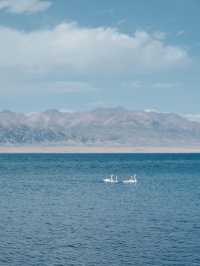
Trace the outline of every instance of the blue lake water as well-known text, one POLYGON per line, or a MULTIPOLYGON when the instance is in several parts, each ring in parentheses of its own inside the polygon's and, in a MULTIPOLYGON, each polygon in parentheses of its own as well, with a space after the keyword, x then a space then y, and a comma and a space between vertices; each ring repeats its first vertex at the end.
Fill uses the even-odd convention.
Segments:
POLYGON ((0 266, 49 266, 80 265, 91 266, 162 265, 179 265, 183 266, 200 265, 200 154, 194 154, 82 154, 73 154, 11 155, 0 155, 0 266), (137 173, 139 182, 135 185, 115 184, 106 184, 101 181, 105 176, 112 173, 121 177, 137 173))

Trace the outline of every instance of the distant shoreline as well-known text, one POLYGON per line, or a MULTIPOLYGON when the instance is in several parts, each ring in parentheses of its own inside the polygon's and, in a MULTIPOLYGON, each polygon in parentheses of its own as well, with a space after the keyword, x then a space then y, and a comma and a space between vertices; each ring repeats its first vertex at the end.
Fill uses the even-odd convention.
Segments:
POLYGON ((200 153, 200 147, 133 147, 115 146, 111 147, 85 146, 0 146, 0 154, 13 153, 68 153, 200 153))

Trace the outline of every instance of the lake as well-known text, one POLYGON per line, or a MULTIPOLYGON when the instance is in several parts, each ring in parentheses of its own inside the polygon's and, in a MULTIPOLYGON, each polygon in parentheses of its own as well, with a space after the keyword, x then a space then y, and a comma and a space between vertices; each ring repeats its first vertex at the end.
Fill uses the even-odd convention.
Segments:
POLYGON ((63 266, 67 265, 104 266, 112 265, 116 266, 137 265, 179 265, 183 266, 200 265, 200 171, 200 154, 1 154, 0 159, 0 266, 27 266, 63 266), (127 176, 137 173, 138 184, 123 184, 121 181, 127 176), (115 184, 104 183, 102 179, 111 174, 117 174, 120 182, 115 184))

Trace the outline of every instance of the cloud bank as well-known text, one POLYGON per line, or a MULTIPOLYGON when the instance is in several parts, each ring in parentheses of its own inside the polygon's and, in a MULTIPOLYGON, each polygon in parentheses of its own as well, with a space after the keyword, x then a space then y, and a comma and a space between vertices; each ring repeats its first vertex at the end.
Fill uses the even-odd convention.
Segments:
POLYGON ((46 71, 54 69, 61 68, 71 72, 92 72, 95 70, 102 72, 107 71, 114 73, 118 72, 122 73, 127 71, 132 72, 137 70, 142 71, 156 71, 170 68, 179 67, 188 62, 189 58, 187 51, 180 47, 166 44, 161 40, 144 31, 137 31, 133 36, 124 34, 113 28, 86 28, 80 27, 76 24, 72 23, 63 23, 51 29, 46 29, 29 32, 17 31, 19 30, 4 27, 0 27, 0 51, 4 51, 0 55, 0 66, 8 68, 11 67, 29 68, 36 71, 41 69, 46 71))
POLYGON ((167 43, 165 38, 143 31, 136 31, 133 35, 125 34, 114 28, 96 27, 98 28, 86 27, 82 27, 75 23, 62 23, 52 28, 35 30, 28 32, 6 27, 0 27, 0 80, 2 88, 29 88, 30 90, 44 88, 47 90, 53 86, 61 91, 78 91, 82 89, 88 91, 90 87, 102 87, 99 83, 105 80, 108 88, 108 79, 113 85, 115 80, 125 81, 133 79, 135 74, 142 74, 149 73, 155 75, 161 72, 179 70, 190 61, 190 56, 184 48, 167 43))
POLYGON ((7 12, 12 13, 20 14, 21 13, 35 13, 47 10, 51 5, 52 4, 50 1, 36 0, 0 0, 0 9, 5 9, 7 12))

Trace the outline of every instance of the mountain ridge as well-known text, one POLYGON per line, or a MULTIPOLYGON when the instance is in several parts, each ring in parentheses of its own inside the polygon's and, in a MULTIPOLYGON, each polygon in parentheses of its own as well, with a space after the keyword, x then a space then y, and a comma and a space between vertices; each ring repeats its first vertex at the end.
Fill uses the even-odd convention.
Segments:
POLYGON ((89 145, 110 146, 114 145, 129 146, 194 146, 200 144, 200 123, 189 120, 175 113, 161 113, 154 111, 134 111, 126 109, 122 107, 117 107, 113 108, 98 108, 90 111, 78 112, 64 112, 54 109, 50 109, 43 112, 25 113, 18 113, 6 110, 0 112, 0 145, 33 145, 37 144, 54 145, 89 145))

